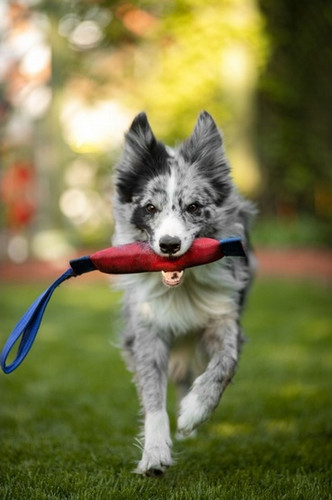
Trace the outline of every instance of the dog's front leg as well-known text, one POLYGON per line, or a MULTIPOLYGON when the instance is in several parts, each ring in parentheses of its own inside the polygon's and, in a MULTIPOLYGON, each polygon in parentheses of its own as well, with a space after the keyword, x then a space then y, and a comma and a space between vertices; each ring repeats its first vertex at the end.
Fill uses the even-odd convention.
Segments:
POLYGON ((236 319, 228 318, 216 327, 207 331, 203 339, 205 346, 210 358, 210 360, 204 373, 195 380, 189 393, 181 400, 178 422, 178 431, 180 435, 186 436, 190 435, 195 428, 209 417, 219 403, 222 394, 235 373, 238 357, 240 332, 240 328, 236 319))
POLYGON ((171 454, 171 448, 172 444, 170 434, 168 415, 166 409, 166 398, 169 350, 165 342, 157 335, 143 328, 137 333, 136 340, 136 347, 134 355, 135 359, 137 383, 144 410, 144 446, 142 458, 137 467, 136 472, 149 476, 161 475, 172 463, 171 454))

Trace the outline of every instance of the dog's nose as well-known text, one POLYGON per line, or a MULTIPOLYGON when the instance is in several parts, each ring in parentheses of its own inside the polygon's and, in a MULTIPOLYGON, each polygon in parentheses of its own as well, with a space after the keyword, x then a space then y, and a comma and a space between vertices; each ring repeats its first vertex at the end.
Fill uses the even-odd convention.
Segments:
POLYGON ((164 236, 159 239, 159 245, 162 252, 166 254, 173 254, 180 250, 181 246, 181 241, 178 237, 174 237, 167 235, 164 236))

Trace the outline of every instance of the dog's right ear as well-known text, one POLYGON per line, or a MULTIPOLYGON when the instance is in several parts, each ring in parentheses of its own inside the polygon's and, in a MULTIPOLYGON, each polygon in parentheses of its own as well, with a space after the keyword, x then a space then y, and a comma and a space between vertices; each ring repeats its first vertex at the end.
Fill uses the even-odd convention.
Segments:
POLYGON ((142 182, 155 177, 167 171, 168 167, 168 155, 165 147, 162 143, 157 141, 153 133, 147 118, 146 114, 143 112, 137 115, 125 136, 125 141, 123 157, 117 166, 117 181, 116 186, 122 202, 127 203, 131 202, 134 196, 138 194, 142 188, 142 182))
POLYGON ((140 154, 148 152, 152 150, 156 143, 156 139, 153 133, 149 123, 145 112, 141 112, 136 116, 131 125, 128 131, 125 136, 125 153, 131 154, 133 153, 140 154))

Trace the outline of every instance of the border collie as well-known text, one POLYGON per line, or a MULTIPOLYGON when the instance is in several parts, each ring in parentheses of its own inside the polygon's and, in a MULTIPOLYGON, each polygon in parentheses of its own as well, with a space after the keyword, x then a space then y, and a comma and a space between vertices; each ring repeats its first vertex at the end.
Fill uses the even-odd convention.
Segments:
POLYGON ((121 342, 128 367, 133 373, 144 412, 144 425, 142 443, 142 456, 135 471, 148 476, 160 475, 172 464, 170 427, 166 406, 167 383, 169 378, 177 385, 180 399, 177 427, 177 437, 191 436, 197 427, 209 417, 217 406, 225 389, 234 376, 243 339, 240 322, 244 301, 251 279, 253 268, 248 239, 248 225, 254 210, 253 205, 240 196, 231 180, 229 164, 225 156, 222 136, 211 116, 203 111, 199 116, 192 135, 178 147, 173 149, 156 140, 145 113, 140 113, 134 120, 126 135, 123 155, 116 169, 114 204, 115 230, 113 244, 117 245, 146 240, 157 255, 175 257, 186 253, 196 237, 226 238, 235 236, 241 237, 248 252, 247 258, 229 257, 210 264, 173 272, 155 272, 120 276, 120 285, 124 290, 124 310, 125 326, 121 342))

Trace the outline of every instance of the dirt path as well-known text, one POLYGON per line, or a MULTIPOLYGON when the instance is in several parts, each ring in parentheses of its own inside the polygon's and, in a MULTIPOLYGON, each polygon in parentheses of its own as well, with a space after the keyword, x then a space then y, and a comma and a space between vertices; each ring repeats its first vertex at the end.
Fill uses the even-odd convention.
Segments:
POLYGON ((332 250, 300 249, 285 250, 267 249, 257 250, 257 256, 259 264, 259 274, 266 276, 274 276, 300 278, 311 278, 325 281, 332 282, 332 250))

